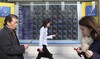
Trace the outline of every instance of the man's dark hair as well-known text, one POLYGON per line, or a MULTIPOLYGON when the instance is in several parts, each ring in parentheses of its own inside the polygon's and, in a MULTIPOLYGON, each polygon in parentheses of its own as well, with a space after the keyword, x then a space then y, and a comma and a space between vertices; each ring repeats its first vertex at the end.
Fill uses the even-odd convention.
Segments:
POLYGON ((18 19, 18 16, 14 15, 15 14, 11 14, 7 16, 6 17, 4 21, 4 26, 7 25, 7 22, 12 22, 13 17, 14 18, 18 19))
POLYGON ((47 24, 51 21, 49 19, 45 19, 43 22, 43 26, 46 27, 47 27, 47 24))

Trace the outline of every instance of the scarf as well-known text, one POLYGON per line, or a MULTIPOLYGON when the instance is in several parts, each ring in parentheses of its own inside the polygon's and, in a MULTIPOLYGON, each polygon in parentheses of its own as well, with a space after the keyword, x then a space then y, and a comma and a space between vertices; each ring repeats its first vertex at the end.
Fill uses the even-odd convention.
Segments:
POLYGON ((93 39, 90 37, 83 37, 81 43, 82 51, 85 52, 89 49, 90 45, 93 43, 93 39))

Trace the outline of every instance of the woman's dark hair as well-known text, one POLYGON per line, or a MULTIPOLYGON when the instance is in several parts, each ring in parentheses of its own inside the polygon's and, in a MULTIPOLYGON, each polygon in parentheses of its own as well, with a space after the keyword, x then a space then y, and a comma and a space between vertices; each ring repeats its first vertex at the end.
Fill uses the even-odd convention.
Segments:
POLYGON ((12 22, 13 17, 14 18, 18 19, 18 17, 16 15, 12 14, 11 14, 7 16, 6 17, 4 21, 4 25, 7 25, 7 22, 12 22))
POLYGON ((79 25, 80 25, 84 26, 93 30, 91 31, 90 35, 93 39, 97 39, 98 36, 100 36, 100 32, 98 27, 99 27, 96 22, 94 18, 95 17, 90 16, 86 16, 84 17, 79 21, 79 25))
POLYGON ((42 26, 47 27, 47 25, 50 21, 50 19, 45 19, 43 22, 42 26))

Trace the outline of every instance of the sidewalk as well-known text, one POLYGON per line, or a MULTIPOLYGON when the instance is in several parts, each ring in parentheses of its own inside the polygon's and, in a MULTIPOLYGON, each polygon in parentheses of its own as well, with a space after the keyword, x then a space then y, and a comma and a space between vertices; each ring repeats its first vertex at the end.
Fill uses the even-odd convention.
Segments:
MULTIPOLYGON (((77 54, 75 50, 74 51, 73 47, 77 47, 81 45, 77 44, 60 44, 62 45, 58 44, 53 44, 48 46, 49 51, 53 54, 54 59, 80 59, 80 58, 77 54)), ((25 59, 35 59, 38 53, 36 50, 37 50, 38 46, 39 45, 31 45, 26 51, 26 53, 24 55, 25 59)), ((40 58, 43 59, 49 59, 47 58, 40 58)))

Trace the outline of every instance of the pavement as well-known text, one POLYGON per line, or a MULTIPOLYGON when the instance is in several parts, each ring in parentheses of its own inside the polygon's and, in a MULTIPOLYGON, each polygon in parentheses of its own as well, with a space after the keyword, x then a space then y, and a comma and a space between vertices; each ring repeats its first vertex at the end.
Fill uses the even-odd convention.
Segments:
MULTIPOLYGON (((49 44, 48 49, 53 55, 53 58, 56 59, 80 59, 80 58, 77 54, 77 53, 74 49, 74 47, 79 47, 81 45, 79 44, 49 44)), ((37 51, 38 45, 33 45, 35 44, 31 45, 30 46, 26 51, 24 55, 24 58, 27 59, 36 59, 36 57, 38 53, 37 51)), ((47 58, 40 58, 43 59, 49 59, 47 58)))

